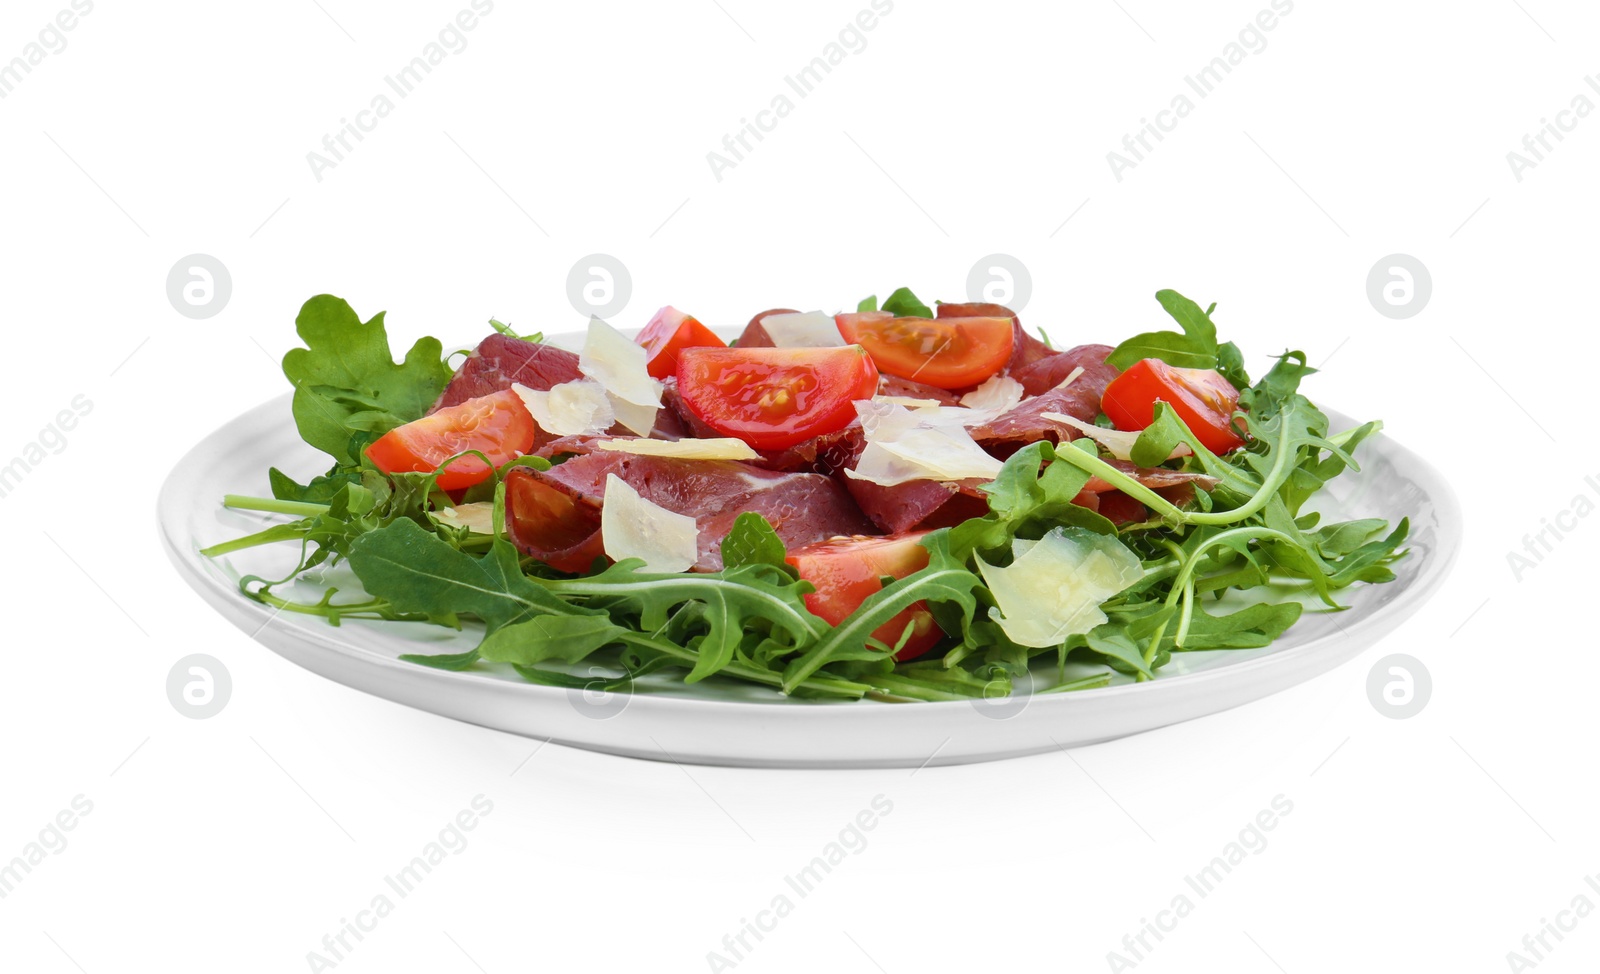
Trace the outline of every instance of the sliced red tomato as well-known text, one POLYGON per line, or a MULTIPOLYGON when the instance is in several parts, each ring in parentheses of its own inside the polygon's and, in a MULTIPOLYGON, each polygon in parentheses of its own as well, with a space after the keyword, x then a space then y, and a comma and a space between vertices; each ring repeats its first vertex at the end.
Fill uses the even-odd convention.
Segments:
POLYGON ((1239 392, 1216 370, 1175 368, 1158 359, 1144 359, 1129 368, 1110 383, 1102 396, 1101 409, 1120 431, 1141 431, 1153 422, 1155 401, 1167 402, 1206 448, 1215 454, 1223 454, 1244 445, 1245 441, 1232 427, 1231 418, 1238 405, 1239 392))
POLYGON ((727 344, 707 327, 693 317, 668 305, 659 310, 635 339, 647 350, 649 374, 654 378, 663 379, 676 373, 679 355, 683 349, 691 347, 723 347, 727 344))
MULTIPOLYGON (((379 470, 388 473, 436 471, 445 460, 469 450, 482 451, 497 468, 532 449, 538 427, 523 401, 514 391, 505 390, 450 406, 388 432, 366 449, 366 455, 379 470)), ((436 485, 445 491, 466 488, 487 479, 492 471, 479 456, 469 455, 453 461, 437 478, 436 485)))
POLYGON ((1015 333, 1010 317, 948 317, 942 318, 898 317, 882 312, 839 314, 835 320, 846 341, 864 345, 882 372, 948 390, 974 386, 1000 371, 1011 358, 1015 333))
MULTIPOLYGON (((791 550, 786 559, 817 590, 804 596, 808 610, 836 626, 851 614, 865 599, 882 589, 882 577, 902 578, 928 565, 928 553, 919 543, 926 531, 892 538, 858 536, 840 537, 791 550)), ((909 624, 913 631, 895 658, 903 661, 918 657, 933 647, 944 635, 924 602, 915 603, 875 630, 872 636, 889 646, 896 645, 909 624)))
POLYGON ((859 345, 833 348, 687 348, 680 353, 677 377, 679 392, 693 414, 722 435, 740 438, 756 449, 780 450, 847 426, 856 416, 854 400, 871 398, 876 392, 879 374, 870 356, 859 345))

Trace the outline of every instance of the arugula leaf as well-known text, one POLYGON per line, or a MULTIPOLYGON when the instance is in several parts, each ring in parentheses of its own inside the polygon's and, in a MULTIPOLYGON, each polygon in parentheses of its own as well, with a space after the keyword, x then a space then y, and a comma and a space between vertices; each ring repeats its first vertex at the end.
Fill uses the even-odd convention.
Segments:
POLYGON ((1252 384, 1244 365, 1243 354, 1236 344, 1230 341, 1218 346, 1216 369, 1238 390, 1248 389, 1252 384))
POLYGON ((342 487, 351 483, 361 484, 362 479, 360 470, 337 466, 325 474, 315 477, 307 485, 301 485, 275 467, 269 469, 269 482, 273 497, 280 500, 328 504, 342 487))
POLYGON ((491 631, 542 615, 595 614, 599 612, 568 604, 522 572, 514 546, 503 539, 496 539, 487 557, 476 558, 456 548, 407 518, 359 536, 350 546, 349 563, 369 594, 382 598, 403 611, 423 614, 436 619, 450 619, 466 613, 483 620, 491 631))
POLYGON ((903 287, 896 290, 883 302, 882 310, 892 313, 898 317, 914 317, 931 318, 935 317, 933 310, 919 300, 909 288, 903 287))
POLYGON ((1181 325, 1182 333, 1168 330, 1142 333, 1121 343, 1105 360, 1110 364, 1123 371, 1144 358, 1155 358, 1179 368, 1214 369, 1218 367, 1219 350, 1215 328, 1208 314, 1194 302, 1173 290, 1161 290, 1156 296, 1161 305, 1181 325))
POLYGON ((374 436, 422 416, 451 378, 451 371, 442 360, 442 345, 436 338, 423 338, 414 344, 401 365, 393 362, 381 312, 365 323, 343 299, 323 294, 306 301, 296 320, 296 330, 308 347, 289 350, 283 358, 283 371, 295 388, 292 411, 303 440, 345 465, 360 462, 359 450, 351 447, 356 435, 374 436))
POLYGON ((1272 368, 1255 386, 1247 388, 1241 395, 1241 406, 1250 413, 1252 419, 1268 419, 1275 415, 1291 397, 1296 394, 1301 381, 1318 370, 1307 365, 1307 357, 1304 352, 1296 350, 1282 353, 1272 368))
POLYGON ((875 294, 867 297, 858 302, 857 313, 874 312, 879 310, 877 298, 875 294))
POLYGON ((758 513, 747 511, 739 514, 720 548, 725 569, 734 569, 757 564, 769 565, 792 575, 793 570, 785 561, 787 552, 784 544, 768 521, 758 513))
POLYGON ((552 660, 570 663, 581 661, 600 648, 617 641, 626 630, 603 615, 544 615, 499 628, 490 633, 479 646, 477 652, 483 659, 529 666, 552 660))
POLYGON ((1151 424, 1140 433, 1129 455, 1132 462, 1141 467, 1156 467, 1166 462, 1174 449, 1184 438, 1188 431, 1185 425, 1168 403, 1159 400, 1154 403, 1154 417, 1151 424))

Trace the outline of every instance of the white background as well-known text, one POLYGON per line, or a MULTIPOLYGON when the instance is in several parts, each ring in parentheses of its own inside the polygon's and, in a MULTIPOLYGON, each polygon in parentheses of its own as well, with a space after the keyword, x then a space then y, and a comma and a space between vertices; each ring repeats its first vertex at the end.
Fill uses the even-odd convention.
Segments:
MULTIPOLYGON (((720 183, 705 157, 856 17, 866 0, 531 4, 501 0, 450 57, 319 182, 305 159, 449 22, 468 0, 100 3, 0 104, 0 273, 6 299, 3 462, 81 393, 94 411, 4 500, 5 661, 0 706, 0 861, 16 854, 78 794, 94 803, 69 840, 0 902, 0 951, 13 971, 293 971, 477 794, 495 804, 455 855, 340 963, 338 971, 708 970, 708 956, 879 793, 894 806, 855 854, 738 964, 738 971, 1105 970, 1122 937, 1153 916, 1277 794, 1294 803, 1269 841, 1138 964, 1139 971, 1502 971, 1525 934, 1567 907, 1600 863, 1593 825, 1593 524, 1584 522, 1518 581, 1505 556, 1591 489, 1594 232, 1600 119, 1586 118, 1519 182, 1505 156, 1588 87, 1600 10, 1554 0, 1397 3, 1298 0, 1256 50, 1120 183, 1105 158, 1266 7, 1266 2, 896 3, 853 53, 720 183), (634 327, 667 302, 723 325, 775 305, 834 308, 899 285, 958 300, 974 260, 1001 251, 1026 262, 1035 286, 1023 318, 1068 342, 1114 341, 1156 323, 1161 286, 1220 303, 1216 321, 1258 366, 1287 344, 1328 367, 1308 388, 1320 401, 1369 417, 1449 471, 1468 513, 1467 547, 1450 585, 1396 634, 1351 665, 1242 709, 1103 746, 973 767, 839 773, 682 769, 535 743, 406 709, 301 672, 224 623, 182 585, 157 548, 152 516, 158 482, 195 439, 285 387, 277 366, 303 299, 330 290, 367 315, 386 308, 397 346, 425 333, 469 345, 492 314, 528 329, 578 326, 563 283, 575 260, 597 251, 631 268, 634 297, 615 323, 634 327), (1398 722, 1376 713, 1363 688, 1373 661, 1402 650, 1427 662, 1435 694, 1420 716, 1398 722), (192 651, 220 657, 234 677, 231 704, 209 721, 180 716, 163 691, 168 667, 192 651), (232 271, 232 300, 215 318, 190 320, 167 303, 167 271, 192 252, 216 256, 232 271), (1432 302, 1406 321, 1379 316, 1365 296, 1369 268, 1398 251, 1431 268, 1432 302)), ((13 0, 0 11, 0 62, 21 53, 66 1, 13 0)), ((1600 955, 1600 918, 1587 917, 1537 969, 1591 971, 1600 955)))

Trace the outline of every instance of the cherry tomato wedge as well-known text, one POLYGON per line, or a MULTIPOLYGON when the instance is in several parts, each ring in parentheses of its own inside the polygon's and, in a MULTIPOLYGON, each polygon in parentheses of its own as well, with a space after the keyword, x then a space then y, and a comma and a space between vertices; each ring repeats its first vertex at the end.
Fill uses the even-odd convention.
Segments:
MULTIPOLYGON (((538 427, 523 401, 514 391, 505 390, 450 406, 390 431, 366 448, 366 455, 378 469, 386 473, 433 472, 446 460, 468 450, 482 451, 497 468, 532 449, 538 427)), ((490 476, 492 469, 474 454, 453 461, 438 477, 435 484, 442 490, 457 490, 482 482, 490 476)))
POLYGON ((663 379, 676 373, 679 355, 683 349, 690 347, 723 347, 727 344, 707 327, 693 317, 668 305, 659 310, 636 338, 637 343, 645 347, 648 358, 647 372, 654 378, 663 379))
POLYGON ((1109 384, 1102 397, 1101 409, 1119 430, 1139 431, 1150 425, 1154 418, 1154 404, 1157 400, 1167 402, 1207 449, 1216 454, 1223 454, 1244 445, 1246 441, 1232 428, 1231 417, 1237 406, 1239 393, 1221 374, 1213 370, 1176 368, 1158 359, 1145 359, 1136 363, 1109 384))
POLYGON ((898 317, 882 312, 839 314, 835 320, 845 340, 865 346, 882 372, 948 390, 974 386, 1000 371, 1013 355, 1014 331, 1011 319, 998 317, 948 317, 942 318, 898 317))
POLYGON ((840 430, 857 417, 853 401, 874 396, 880 376, 870 356, 858 345, 830 348, 687 348, 680 353, 677 380, 680 394, 696 417, 723 435, 737 437, 757 449, 782 450, 816 436, 840 430))
MULTIPOLYGON (((928 565, 928 553, 919 543, 926 531, 892 538, 856 536, 836 538, 791 550, 786 559, 817 590, 804 596, 808 610, 834 625, 839 624, 867 598, 882 589, 881 577, 902 578, 928 565)), ((873 632, 873 637, 890 646, 896 645, 909 624, 913 631, 895 658, 904 661, 924 654, 944 636, 924 602, 910 606, 873 632)))

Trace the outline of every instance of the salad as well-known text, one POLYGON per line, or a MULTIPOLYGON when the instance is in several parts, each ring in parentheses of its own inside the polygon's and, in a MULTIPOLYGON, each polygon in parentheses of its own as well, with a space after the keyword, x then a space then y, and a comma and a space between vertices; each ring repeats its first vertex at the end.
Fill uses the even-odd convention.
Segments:
POLYGON ((225 506, 291 518, 202 552, 216 558, 269 542, 299 545, 298 566, 284 579, 242 578, 243 594, 280 611, 482 630, 481 643, 466 653, 402 658, 448 671, 507 664, 535 684, 617 690, 640 678, 756 683, 776 694, 823 700, 937 701, 1088 689, 1122 677, 1149 681, 1177 652, 1264 648, 1310 611, 1341 611, 1340 589, 1392 580, 1409 525, 1374 518, 1326 523, 1308 505, 1329 480, 1356 466, 1352 454, 1382 423, 1338 429, 1298 388, 1312 370, 1301 351, 1284 352, 1256 379, 1235 344, 1219 341, 1211 312, 1171 289, 1155 296, 1174 324, 1109 345, 1058 348, 998 304, 924 303, 906 288, 842 314, 763 311, 730 343, 689 314, 663 307, 633 339, 595 318, 578 353, 491 320, 492 332, 475 348, 446 355, 438 339, 422 338, 396 363, 381 313, 365 322, 339 297, 312 297, 295 321, 303 344, 283 357, 298 433, 332 463, 305 483, 271 468, 271 497, 226 496, 225 506), (279 591, 316 567, 343 563, 365 591, 298 602, 279 591))

